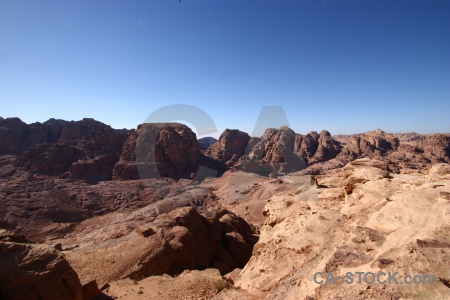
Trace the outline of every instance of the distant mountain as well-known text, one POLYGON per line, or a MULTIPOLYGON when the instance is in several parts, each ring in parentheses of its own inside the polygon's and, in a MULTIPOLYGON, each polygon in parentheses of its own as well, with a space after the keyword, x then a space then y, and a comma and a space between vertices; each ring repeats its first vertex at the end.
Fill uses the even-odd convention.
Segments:
MULTIPOLYGON (((177 180, 181 178, 192 179, 200 166, 220 172, 232 169, 268 176, 299 171, 306 169, 312 174, 321 174, 327 170, 341 167, 351 161, 365 157, 386 160, 393 171, 397 172, 401 169, 424 170, 433 164, 450 162, 450 134, 436 134, 422 135, 414 133, 403 133, 389 134, 379 129, 360 134, 332 136, 326 129, 319 132, 313 131, 305 135, 299 134, 284 126, 278 129, 268 128, 261 138, 251 138, 247 133, 237 130, 226 129, 217 141, 214 137, 206 137, 198 140, 189 128, 176 123, 141 125, 131 130, 116 130, 105 124, 86 117, 78 122, 51 119, 43 123, 26 124, 18 118, 7 118, 0 121, 0 155, 16 155, 14 166, 38 174, 53 176, 68 176, 73 179, 81 179, 91 182, 120 179, 127 180, 142 178, 138 171, 146 164, 135 156, 146 157, 147 149, 158 134, 155 160, 150 165, 155 163, 159 175, 177 180)), ((9 174, 5 168, 0 169, 0 176, 4 172, 9 174)))
POLYGON ((210 147, 210 146, 216 142, 218 140, 212 137, 203 137, 205 138, 198 139, 198 143, 200 151, 201 150, 205 150, 210 147))
POLYGON ((2 117, 0 117, 0 121, 3 120, 5 119, 2 117))

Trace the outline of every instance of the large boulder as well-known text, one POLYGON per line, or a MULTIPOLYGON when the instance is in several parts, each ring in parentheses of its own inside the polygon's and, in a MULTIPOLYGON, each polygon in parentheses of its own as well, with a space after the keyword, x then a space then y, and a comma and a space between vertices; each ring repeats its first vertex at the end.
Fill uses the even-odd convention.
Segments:
POLYGON ((223 275, 235 269, 244 267, 251 256, 253 247, 257 239, 252 233, 250 226, 241 218, 226 210, 221 209, 214 211, 199 211, 191 207, 183 207, 166 214, 161 214, 154 221, 140 229, 141 234, 148 237, 153 245, 146 254, 142 256, 141 261, 133 267, 131 271, 126 277, 139 278, 155 275, 168 274, 174 275, 179 274, 185 270, 204 269, 210 267, 218 268, 223 275))
POLYGON ((197 192, 189 189, 179 194, 178 190, 171 196, 129 213, 118 215, 112 214, 93 219, 83 223, 71 233, 71 244, 75 243, 81 246, 66 253, 67 259, 79 275, 82 282, 96 279, 100 287, 106 283, 123 278, 141 279, 150 276, 166 274, 173 275, 181 274, 185 270, 202 270, 206 268, 216 268, 223 274, 244 266, 251 257, 253 246, 257 240, 251 227, 244 219, 216 204, 205 209, 205 204, 213 202, 203 198, 208 197, 205 192, 196 188, 197 192), (102 225, 83 227, 89 223, 93 224, 100 221, 102 225))
POLYGON ((45 245, 38 245, 22 243, 0 241, 0 298, 4 300, 13 299, 56 299, 73 299, 82 300, 82 287, 78 276, 65 259, 63 254, 55 249, 45 245))

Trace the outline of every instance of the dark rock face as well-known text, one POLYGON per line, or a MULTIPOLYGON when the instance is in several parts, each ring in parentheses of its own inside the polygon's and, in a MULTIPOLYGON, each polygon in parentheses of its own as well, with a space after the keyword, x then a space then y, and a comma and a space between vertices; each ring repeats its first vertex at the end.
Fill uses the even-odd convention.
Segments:
POLYGON ((211 145, 217 142, 217 139, 216 139, 212 137, 203 137, 205 138, 198 139, 198 143, 199 147, 200 150, 204 150, 208 149, 211 145))
POLYGON ((77 122, 69 122, 52 119, 42 124, 35 123, 28 126, 26 137, 22 142, 21 147, 26 149, 17 157, 15 165, 37 174, 54 175, 60 175, 67 172, 70 177, 78 179, 84 179, 91 182, 111 179, 114 166, 118 160, 121 149, 126 137, 126 133, 122 131, 116 130, 102 123, 87 118, 77 122))
POLYGON ((93 138, 82 139, 78 146, 82 151, 83 155, 69 167, 69 177, 79 179, 83 179, 89 182, 93 182, 112 179, 113 170, 115 165, 119 159, 122 147, 127 137, 127 133, 123 132, 116 132, 107 134, 97 135, 93 138))
POLYGON ((251 257, 253 246, 257 240, 252 234, 250 226, 241 218, 226 210, 212 211, 198 211, 191 207, 184 207, 159 216, 146 227, 142 230, 142 234, 151 238, 154 245, 148 255, 136 266, 136 270, 127 276, 134 278, 146 277, 153 275, 160 275, 165 273, 173 275, 178 274, 187 269, 204 269, 210 267, 218 268, 222 274, 229 272, 237 267, 242 268, 251 257))
POLYGON ((23 122, 18 118, 8 118, 0 121, 0 154, 13 153, 17 152, 21 150, 27 133, 27 124, 23 122))
POLYGON ((92 119, 86 118, 81 121, 71 122, 60 120, 51 119, 43 123, 33 123, 29 125, 23 122, 18 118, 9 118, 0 121, 0 141, 2 141, 0 148, 0 154, 18 153, 38 144, 49 142, 53 143, 64 140, 75 140, 84 138, 91 135, 111 134, 117 132, 109 126, 92 119))
POLYGON ((250 138, 248 134, 244 132, 238 130, 234 130, 226 129, 221 135, 218 141, 209 147, 207 150, 203 151, 204 155, 211 158, 215 161, 216 168, 221 171, 231 168, 239 159, 244 153, 247 147, 250 138))
POLYGON ((16 166, 22 167, 29 171, 40 174, 53 175, 59 175, 69 170, 70 166, 82 156, 81 150, 77 149, 75 143, 61 143, 57 144, 47 143, 37 145, 19 155, 15 163, 16 166))
POLYGON ((319 135, 318 142, 318 146, 316 151, 311 161, 311 163, 323 162, 335 158, 339 154, 342 147, 338 142, 333 139, 328 131, 322 130, 319 135))
POLYGON ((162 176, 176 179, 185 178, 193 178, 198 170, 200 159, 200 155, 196 135, 186 125, 175 123, 169 123, 163 124, 149 123, 139 125, 137 129, 130 132, 123 146, 122 153, 119 161, 114 168, 113 175, 113 179, 128 179, 149 178, 162 176))
POLYGON ((21 243, 0 241, 0 297, 5 300, 10 299, 82 299, 82 287, 78 276, 65 259, 62 253, 46 245, 37 245, 21 243))

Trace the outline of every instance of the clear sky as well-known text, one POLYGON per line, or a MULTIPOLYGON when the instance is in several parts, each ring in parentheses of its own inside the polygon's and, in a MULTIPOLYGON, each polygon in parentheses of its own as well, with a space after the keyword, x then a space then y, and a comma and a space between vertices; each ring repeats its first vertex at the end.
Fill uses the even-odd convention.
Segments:
POLYGON ((337 1, 189 0, 127 1, 0 0, 0 117, 17 116, 28 123, 37 121, 42 122, 52 117, 69 120, 91 117, 117 128, 134 128, 156 110, 169 104, 187 104, 196 106, 208 113, 217 125, 218 135, 226 128, 237 128, 251 133, 263 106, 282 105, 292 128, 299 133, 327 129, 333 134, 357 133, 380 128, 389 132, 450 132, 450 1, 378 0, 337 1))

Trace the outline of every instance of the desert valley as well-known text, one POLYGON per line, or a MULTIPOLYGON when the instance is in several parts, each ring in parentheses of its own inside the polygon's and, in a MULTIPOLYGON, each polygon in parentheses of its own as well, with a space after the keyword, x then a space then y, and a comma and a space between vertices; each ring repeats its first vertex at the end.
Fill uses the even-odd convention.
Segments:
POLYGON ((262 137, 256 138, 236 129, 226 129, 217 140, 210 138, 198 139, 190 127, 177 123, 145 123, 132 130, 118 130, 93 119, 70 121, 51 119, 43 123, 26 124, 18 118, 0 118, 0 299, 317 299, 450 299, 450 134, 387 133, 379 129, 355 135, 333 135, 326 131, 299 134, 287 127, 268 128, 262 137), (344 277, 358 272, 374 274, 398 273, 395 282, 375 283, 357 282, 357 274, 351 284, 341 280, 325 283, 328 274, 344 277), (435 277, 408 285, 404 278, 409 275, 420 281, 427 274, 435 277))

